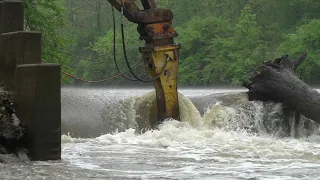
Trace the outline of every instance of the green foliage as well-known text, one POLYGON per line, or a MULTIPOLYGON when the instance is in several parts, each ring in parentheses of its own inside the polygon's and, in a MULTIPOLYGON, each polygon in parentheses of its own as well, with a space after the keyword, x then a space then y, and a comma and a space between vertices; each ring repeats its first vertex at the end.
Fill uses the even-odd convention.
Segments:
MULTIPOLYGON (((272 60, 285 54, 296 56, 302 52, 308 52, 308 58, 301 66, 298 71, 308 83, 320 83, 319 60, 319 41, 320 16, 319 12, 320 4, 319 0, 230 0, 226 1, 220 0, 205 0, 197 1, 175 0, 157 0, 157 7, 169 8, 174 12, 174 18, 173 25, 179 34, 175 41, 181 44, 179 71, 179 83, 185 85, 240 85, 258 65, 267 60, 272 60)), ((44 50, 44 57, 53 62, 60 62, 73 73, 80 77, 92 80, 105 79, 118 73, 114 65, 113 48, 113 29, 111 7, 107 1, 99 0, 26 0, 28 6, 27 15, 27 22, 31 28, 42 31, 45 37, 44 50), (64 54, 57 52, 57 50, 67 52, 64 54)), ((125 24, 126 50, 132 65, 141 59, 138 48, 143 45, 136 30, 137 25, 124 20, 125 24)), ((116 56, 122 73, 127 70, 124 59, 120 32, 119 28, 120 22, 120 16, 117 11, 115 15, 117 25, 116 46, 116 56)), ((145 73, 143 65, 141 62, 134 71, 142 77, 145 73)), ((125 84, 130 83, 121 77, 107 84, 125 84)))
POLYGON ((298 70, 303 77, 306 82, 313 83, 318 83, 320 82, 319 78, 320 74, 319 70, 320 68, 320 61, 319 63, 320 55, 320 49, 319 51, 320 43, 320 35, 319 31, 320 25, 320 20, 313 19, 308 23, 297 28, 296 32, 289 34, 285 36, 285 41, 281 44, 279 48, 280 52, 285 53, 289 51, 292 53, 290 54, 297 56, 303 52, 307 52, 308 54, 306 61, 298 70))
POLYGON ((39 31, 42 33, 43 47, 43 57, 47 60, 51 62, 56 62, 63 63, 63 59, 59 56, 62 54, 56 53, 55 49, 64 49, 64 39, 57 32, 57 28, 63 26, 63 20, 64 18, 63 9, 57 5, 57 1, 29 0, 25 0, 26 6, 26 25, 30 30, 35 31, 39 31))
MULTIPOLYGON (((64 26, 65 15, 64 12, 65 12, 61 3, 61 1, 57 0, 25 0, 25 7, 26 5, 25 14, 26 26, 27 30, 38 31, 42 33, 42 58, 48 62, 59 63, 64 65, 68 65, 68 57, 63 53, 59 52, 59 50, 65 50, 66 40, 58 31, 58 28, 64 26)), ((68 82, 68 79, 64 78, 64 82, 68 82)))
POLYGON ((187 45, 186 49, 189 53, 186 53, 188 61, 184 61, 182 60, 180 82, 183 84, 230 84, 239 85, 247 77, 248 73, 252 70, 251 66, 254 65, 254 60, 251 55, 262 42, 260 39, 261 33, 260 28, 256 21, 256 16, 250 7, 246 6, 242 11, 237 24, 232 28, 229 21, 215 17, 211 17, 204 19, 198 17, 190 21, 190 24, 186 24, 186 28, 182 31, 184 38, 181 38, 181 43, 187 45), (198 62, 192 62, 192 59, 198 62), (187 69, 183 67, 187 65, 187 69), (191 75, 194 78, 190 78, 191 75))

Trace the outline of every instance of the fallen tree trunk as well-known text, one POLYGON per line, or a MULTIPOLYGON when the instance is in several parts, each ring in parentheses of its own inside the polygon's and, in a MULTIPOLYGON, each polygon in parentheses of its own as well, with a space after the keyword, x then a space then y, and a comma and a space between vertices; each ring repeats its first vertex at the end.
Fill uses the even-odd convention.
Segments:
POLYGON ((286 55, 273 61, 269 61, 257 68, 248 82, 243 83, 243 86, 249 89, 248 94, 250 100, 271 101, 276 102, 280 102, 288 108, 299 112, 306 117, 320 124, 320 94, 314 89, 300 79, 296 76, 295 72, 297 68, 303 61, 306 57, 306 52, 293 61, 288 55, 286 55))

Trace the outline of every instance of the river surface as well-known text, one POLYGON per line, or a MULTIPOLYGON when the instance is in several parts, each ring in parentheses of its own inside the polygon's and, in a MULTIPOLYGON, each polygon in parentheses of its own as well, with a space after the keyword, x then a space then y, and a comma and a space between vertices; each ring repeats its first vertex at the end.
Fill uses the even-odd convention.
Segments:
POLYGON ((305 121, 293 129, 293 122, 283 123, 281 104, 273 104, 246 101, 242 90, 210 89, 182 89, 180 97, 181 122, 171 120, 164 123, 156 130, 139 133, 147 121, 150 103, 155 96, 151 89, 94 89, 62 88, 62 129, 66 134, 62 136, 62 161, 46 162, 22 162, 13 157, 8 156, 2 157, 8 162, 0 165, 0 179, 147 179, 191 179, 245 179, 258 180, 266 179, 289 180, 300 179, 311 180, 320 179, 320 145, 319 126, 305 121))

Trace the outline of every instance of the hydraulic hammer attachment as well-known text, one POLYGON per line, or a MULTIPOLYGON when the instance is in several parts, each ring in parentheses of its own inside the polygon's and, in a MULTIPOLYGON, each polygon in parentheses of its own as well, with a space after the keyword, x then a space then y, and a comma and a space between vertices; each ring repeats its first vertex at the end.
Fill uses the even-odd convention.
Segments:
POLYGON ((173 13, 170 9, 157 8, 153 0, 141 0, 144 10, 140 10, 136 5, 134 0, 108 0, 116 9, 123 13, 124 16, 130 21, 138 24, 138 31, 140 35, 140 39, 145 41, 145 46, 140 48, 140 52, 143 58, 146 70, 150 76, 154 79, 154 83, 156 92, 157 106, 157 114, 158 120, 157 124, 168 118, 179 120, 179 108, 177 88, 177 77, 180 45, 175 44, 173 38, 177 36, 177 34, 172 26, 173 13))
POLYGON ((143 55, 143 57, 148 74, 152 77, 159 77, 154 80, 155 90, 156 88, 157 111, 158 123, 162 122, 165 118, 172 118, 178 120, 179 118, 179 107, 177 89, 177 82, 178 64, 179 56, 178 58, 179 45, 169 45, 165 46, 144 47, 140 48, 140 51, 143 55))

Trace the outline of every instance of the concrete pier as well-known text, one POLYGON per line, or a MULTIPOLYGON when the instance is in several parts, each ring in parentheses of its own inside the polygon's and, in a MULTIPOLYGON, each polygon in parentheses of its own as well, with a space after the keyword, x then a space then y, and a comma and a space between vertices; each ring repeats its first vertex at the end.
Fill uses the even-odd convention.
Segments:
POLYGON ((61 98, 60 73, 60 65, 54 64, 26 64, 22 65, 18 65, 15 76, 17 85, 16 91, 16 107, 17 115, 27 126, 29 153, 33 160, 55 160, 61 158, 61 103, 60 96, 61 98))
POLYGON ((27 145, 28 154, 31 160, 57 160, 61 159, 61 105, 60 101, 61 97, 61 70, 59 64, 41 64, 41 32, 24 32, 24 2, 17 0, 0 0, 0 80, 3 84, 6 91, 10 93, 14 94, 13 98, 16 114, 20 121, 26 125, 27 145))

